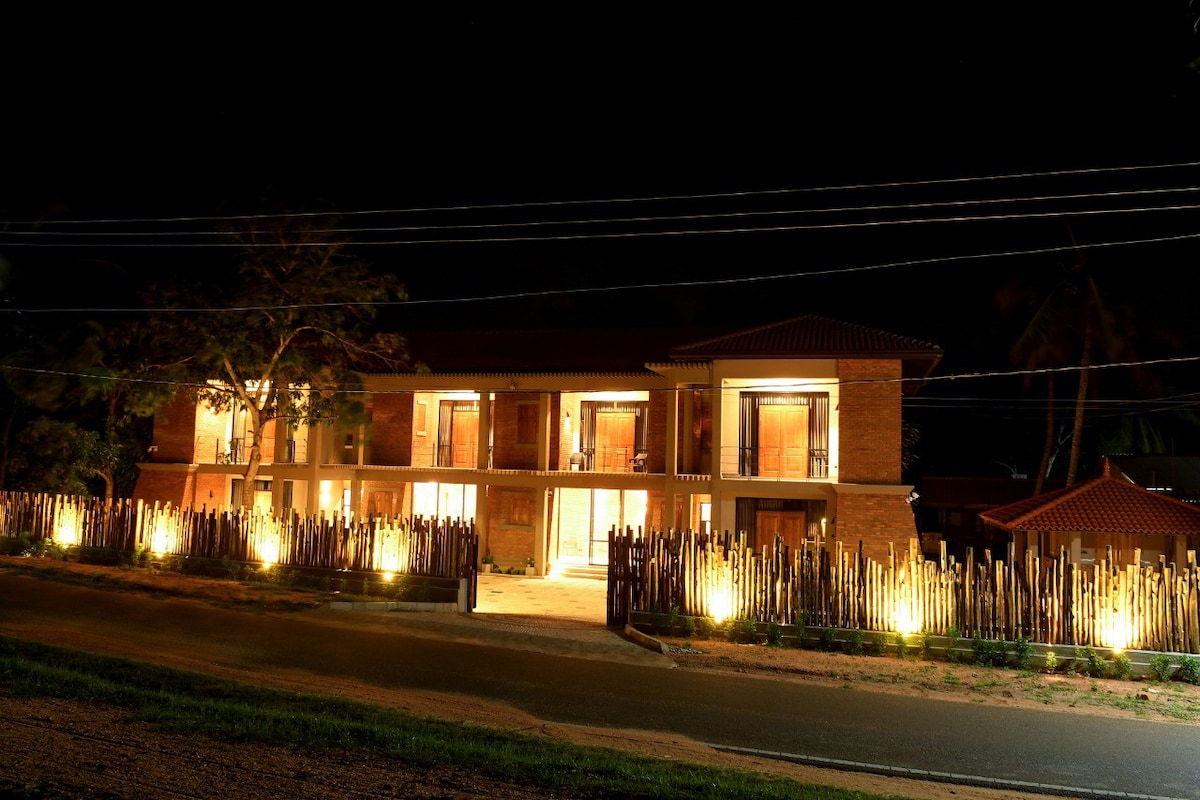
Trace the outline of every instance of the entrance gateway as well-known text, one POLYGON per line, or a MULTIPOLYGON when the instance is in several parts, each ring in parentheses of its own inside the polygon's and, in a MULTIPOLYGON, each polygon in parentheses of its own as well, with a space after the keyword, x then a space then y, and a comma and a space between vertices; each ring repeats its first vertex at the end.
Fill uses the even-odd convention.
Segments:
POLYGON ((558 491, 552 523, 552 560, 563 567, 608 566, 608 538, 611 528, 624 529, 627 525, 636 526, 645 524, 648 493, 644 490, 592 489, 564 488, 558 491))

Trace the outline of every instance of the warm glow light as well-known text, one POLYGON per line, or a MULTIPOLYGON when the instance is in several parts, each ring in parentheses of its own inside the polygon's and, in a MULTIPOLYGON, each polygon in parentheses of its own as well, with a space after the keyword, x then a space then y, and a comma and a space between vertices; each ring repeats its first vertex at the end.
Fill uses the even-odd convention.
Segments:
POLYGON ((278 562, 280 557, 280 541, 277 529, 269 531, 265 531, 257 538, 256 547, 258 559, 264 563, 264 566, 269 566, 278 562))
POLYGON ((385 582, 391 582, 395 578, 395 574, 390 571, 386 571, 382 573, 382 577, 385 582))
POLYGON ((175 549, 176 538, 173 534, 167 517, 163 515, 155 521, 149 544, 149 548, 155 557, 159 558, 175 549))
POLYGON ((710 613, 714 620, 719 623, 730 617, 732 613, 732 599, 727 592, 713 597, 710 609, 710 613))
POLYGON ((1120 653, 1128 647, 1132 637, 1129 621, 1113 615, 1105 624, 1100 626, 1098 638, 1100 644, 1111 647, 1114 653, 1120 653))
POLYGON ((718 577, 711 587, 709 594, 709 604, 708 613, 718 624, 734 615, 733 588, 731 578, 727 574, 718 577))
POLYGON ((59 511, 57 523, 54 528, 53 540, 58 544, 64 546, 78 545, 80 537, 78 514, 75 508, 66 505, 59 511))
POLYGON ((918 632, 919 627, 908 608, 898 607, 893 616, 892 625, 892 629, 904 636, 918 632))

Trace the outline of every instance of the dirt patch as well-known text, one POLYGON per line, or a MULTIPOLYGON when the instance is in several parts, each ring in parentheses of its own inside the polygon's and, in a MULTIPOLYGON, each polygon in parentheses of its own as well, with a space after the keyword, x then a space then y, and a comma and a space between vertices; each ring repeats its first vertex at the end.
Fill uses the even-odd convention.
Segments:
MULTIPOLYGON (((16 797, 269 797, 322 798, 352 795, 422 797, 571 798, 570 792, 541 790, 484 779, 468 768, 424 770, 391 759, 366 759, 341 752, 301 752, 290 748, 222 743, 199 737, 179 737, 130 720, 122 712, 84 707, 58 700, 37 699, 8 703, 0 725, 0 751, 12 756, 0 769, 0 795, 16 797)), ((672 658, 681 669, 727 671, 769 680, 805 681, 854 689, 1000 705, 1049 707, 1060 712, 1162 718, 1193 722, 1200 716, 1200 687, 1102 680, 885 657, 856 656, 715 641, 692 642, 668 639, 672 658)), ((810 783, 931 800, 985 800, 1024 797, 1016 793, 820 769, 720 752, 685 737, 657 732, 604 729, 549 723, 507 706, 460 695, 380 688, 288 669, 244 671, 198 662, 195 653, 164 650, 154 653, 155 662, 291 691, 299 689, 388 706, 421 716, 448 719, 677 760, 738 767, 810 783)), ((0 558, 0 566, 121 591, 153 592, 227 606, 282 611, 321 604, 323 596, 272 586, 249 586, 237 582, 40 560, 0 558)), ((43 631, 38 637, 56 644, 95 650, 97 643, 79 632, 43 631)))
POLYGON ((1048 709, 1060 712, 1114 717, 1151 719, 1200 725, 1200 686, 1174 681, 1167 683, 1148 680, 1121 680, 1090 677, 1063 664, 1054 673, 925 660, 916 655, 904 658, 862 656, 716 641, 693 641, 669 638, 661 640, 671 647, 671 656, 680 668, 756 675, 768 680, 789 680, 865 691, 1000 706, 1048 709))

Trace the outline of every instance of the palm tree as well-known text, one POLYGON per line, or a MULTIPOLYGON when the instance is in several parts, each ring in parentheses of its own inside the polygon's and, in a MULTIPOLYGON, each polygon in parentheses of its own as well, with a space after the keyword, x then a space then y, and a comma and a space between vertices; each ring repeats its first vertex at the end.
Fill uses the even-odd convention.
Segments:
POLYGON ((1051 275, 1051 280, 1039 286, 1017 280, 997 293, 996 300, 1001 309, 1011 313, 1021 309, 1028 309, 1027 321, 1010 350, 1010 357, 1032 372, 1026 376, 1026 386, 1030 385, 1035 371, 1044 371, 1047 381, 1045 440, 1034 491, 1040 494, 1049 468, 1055 437, 1055 372, 1078 364, 1079 379, 1076 393, 1066 483, 1071 486, 1077 477, 1094 354, 1098 353, 1114 360, 1127 349, 1127 341, 1116 325, 1117 316, 1105 300, 1084 252, 1076 246, 1076 258, 1051 275))

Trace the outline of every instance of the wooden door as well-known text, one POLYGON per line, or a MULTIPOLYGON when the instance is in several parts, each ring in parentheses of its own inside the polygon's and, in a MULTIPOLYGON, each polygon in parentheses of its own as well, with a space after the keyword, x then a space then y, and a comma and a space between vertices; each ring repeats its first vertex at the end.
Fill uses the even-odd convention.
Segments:
POLYGON ((455 409, 453 413, 452 428, 451 467, 475 468, 478 463, 479 414, 477 410, 465 410, 455 409))
POLYGON ((758 511, 755 518, 756 534, 756 545, 760 548, 772 542, 777 533, 782 537, 785 545, 795 550, 803 546, 807 534, 806 521, 806 515, 804 511, 758 511))
POLYGON ((763 405, 759 407, 758 445, 758 475, 764 477, 803 478, 808 477, 808 405, 763 405))
POLYGON ((635 456, 636 426, 636 415, 632 412, 601 412, 596 414, 596 447, 595 470, 600 471, 631 471, 629 460, 635 456))

